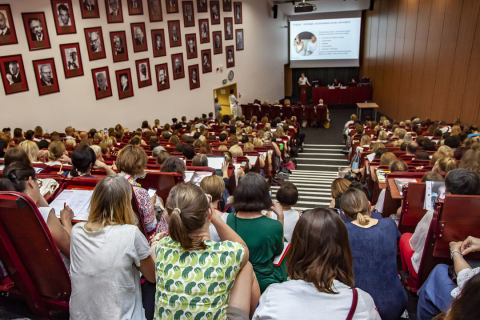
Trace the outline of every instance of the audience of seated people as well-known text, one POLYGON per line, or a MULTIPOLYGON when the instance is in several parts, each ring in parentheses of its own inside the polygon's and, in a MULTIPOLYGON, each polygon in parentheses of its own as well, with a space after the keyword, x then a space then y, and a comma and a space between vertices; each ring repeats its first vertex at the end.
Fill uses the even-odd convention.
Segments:
MULTIPOLYGON (((415 117, 397 124, 382 117, 379 123, 368 120, 363 124, 353 115, 342 131, 347 142, 358 161, 354 176, 333 180, 331 209, 313 209, 300 213, 292 208, 298 200, 298 191, 293 183, 284 182, 277 191, 275 202, 269 197, 268 172, 272 171, 272 157, 259 157, 263 175, 238 169, 229 177, 229 164, 258 148, 270 147, 279 167, 292 146, 276 139, 288 137, 300 140, 299 125, 295 119, 275 119, 224 115, 216 122, 211 114, 190 122, 185 119, 161 126, 157 118, 152 129, 147 120, 133 133, 119 125, 104 132, 76 130, 68 126, 64 133, 43 134, 42 127, 27 130, 6 128, 0 133, 1 191, 17 191, 31 198, 46 223, 71 275, 70 318, 119 318, 146 319, 175 318, 286 319, 346 318, 353 309, 353 319, 399 319, 406 309, 407 297, 398 275, 397 252, 399 247, 405 274, 418 272, 433 211, 427 211, 412 235, 403 235, 399 245, 400 233, 394 221, 381 216, 386 191, 374 191, 369 183, 379 184, 376 173, 378 165, 390 172, 424 172, 422 181, 441 181, 445 175, 446 194, 478 195, 480 191, 480 139, 477 127, 464 125, 457 120, 453 123, 422 121, 415 117), (88 221, 72 225, 73 212, 67 207, 57 215, 41 194, 35 171, 45 169, 70 179, 93 178, 98 181, 91 200, 88 221), (141 187, 141 181, 150 170, 178 173, 185 179, 187 167, 208 167, 208 155, 222 153, 227 161, 220 177, 215 174, 202 180, 200 186, 182 182, 172 188, 165 205, 141 187), (131 202, 132 196, 136 198, 147 234, 146 238, 138 229, 131 202), (227 201, 232 176, 238 181, 230 203, 234 213, 221 212, 227 201), (287 256, 277 264, 274 259, 282 254, 287 242, 291 244, 287 256)), ((462 257, 480 250, 480 238, 470 237, 450 244, 457 283, 452 283, 447 265, 437 265, 418 292, 418 319, 430 319, 442 313, 446 319, 472 319, 478 317, 478 310, 468 305, 476 302, 480 280, 477 269, 462 257)), ((404 203, 396 212, 387 212, 397 219, 404 203)))

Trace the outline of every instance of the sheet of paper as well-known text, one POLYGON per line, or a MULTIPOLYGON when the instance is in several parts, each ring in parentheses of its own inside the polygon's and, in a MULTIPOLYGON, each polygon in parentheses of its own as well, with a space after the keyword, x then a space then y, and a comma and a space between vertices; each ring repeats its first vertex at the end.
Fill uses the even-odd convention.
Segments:
POLYGON ((60 211, 64 209, 65 204, 71 208, 74 213, 74 220, 85 221, 88 219, 90 202, 93 192, 93 190, 63 190, 50 205, 50 208, 55 208, 55 214, 60 218, 60 211))
POLYGON ((370 163, 371 162, 373 161, 375 157, 375 153, 373 153, 366 156, 366 157, 370 163))
POLYGON ((185 171, 185 177, 184 181, 186 182, 190 182, 195 172, 193 171, 185 171))
POLYGON ((251 166, 254 166, 256 164, 257 160, 258 157, 256 156, 251 156, 247 155, 246 156, 249 160, 249 164, 250 162, 251 166))

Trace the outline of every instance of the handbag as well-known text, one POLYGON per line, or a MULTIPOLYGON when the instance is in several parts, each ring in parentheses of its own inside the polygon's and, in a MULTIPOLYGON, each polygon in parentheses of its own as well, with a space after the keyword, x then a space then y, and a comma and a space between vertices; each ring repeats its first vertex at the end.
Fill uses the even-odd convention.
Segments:
POLYGON ((355 313, 358 301, 358 290, 357 292, 356 288, 352 288, 353 294, 353 298, 351 307, 346 319, 347 320, 352 320, 355 313))

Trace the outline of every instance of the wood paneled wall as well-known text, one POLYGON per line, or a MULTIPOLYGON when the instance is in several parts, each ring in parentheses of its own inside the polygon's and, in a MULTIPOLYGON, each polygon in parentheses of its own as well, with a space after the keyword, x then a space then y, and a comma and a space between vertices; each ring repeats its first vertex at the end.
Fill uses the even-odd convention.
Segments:
POLYGON ((376 0, 373 11, 366 10, 364 16, 365 24, 363 49, 361 63, 361 76, 370 76, 373 87, 373 99, 380 107, 380 111, 388 116, 397 120, 403 120, 415 115, 421 118, 430 117, 435 120, 444 120, 450 123, 459 116, 464 123, 480 124, 480 0, 376 0))

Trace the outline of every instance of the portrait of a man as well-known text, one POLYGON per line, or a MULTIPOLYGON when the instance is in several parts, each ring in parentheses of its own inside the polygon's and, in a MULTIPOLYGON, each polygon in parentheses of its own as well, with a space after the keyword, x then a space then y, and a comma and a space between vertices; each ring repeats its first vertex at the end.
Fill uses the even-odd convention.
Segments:
POLYGON ((232 10, 232 4, 231 0, 223 0, 223 5, 224 11, 228 11, 228 12, 232 10))
POLYGON ((140 0, 129 0, 130 4, 130 8, 134 9, 138 9, 140 8, 139 1, 142 1, 140 0))
POLYGON ((89 32, 88 34, 90 42, 90 49, 92 53, 101 52, 102 52, 102 45, 100 39, 100 37, 98 31, 92 31, 94 32, 89 32))
POLYGON ((243 44, 243 30, 238 30, 236 33, 237 50, 242 50, 244 49, 243 44))
POLYGON ((233 50, 229 49, 227 52, 228 57, 227 62, 230 64, 234 62, 233 54, 233 50))
POLYGON ((4 65, 6 72, 6 77, 9 83, 7 84, 11 85, 16 83, 20 83, 22 82, 22 78, 20 73, 20 69, 18 61, 14 60, 12 61, 8 61, 4 63, 4 65))
POLYGON ((145 81, 149 80, 149 76, 147 70, 147 65, 146 63, 142 63, 139 65, 139 69, 140 81, 145 81))
POLYGON ((136 27, 134 28, 135 38, 135 44, 138 45, 144 45, 145 43, 144 33, 141 27, 136 27))
POLYGON ((161 7, 160 0, 148 0, 149 8, 149 12, 150 20, 151 22, 156 21, 161 21, 162 19, 161 7))
POLYGON ((96 7, 96 1, 94 0, 83 0, 83 6, 86 11, 95 11, 96 7))
POLYGON ((120 14, 120 10, 118 2, 118 0, 108 0, 109 7, 109 11, 108 11, 110 16, 119 16, 120 14))
POLYGON ((54 82, 52 72, 52 68, 50 64, 39 65, 39 71, 41 83, 41 86, 50 86, 54 84, 54 82))
POLYGON ((178 0, 168 0, 166 1, 167 5, 167 13, 178 13, 178 0))
POLYGON ((67 60, 67 68, 70 70, 79 68, 77 53, 76 48, 72 48, 70 49, 66 49, 65 52, 65 56, 67 60))
POLYGON ((127 73, 123 73, 118 77, 120 78, 121 90, 123 92, 128 92, 130 89, 129 78, 127 73))
POLYGON ((108 84, 106 75, 106 71, 96 72, 95 76, 97 84, 97 91, 99 91, 99 92, 108 90, 108 84))
POLYGON ((9 24, 7 17, 8 17, 6 11, 2 10, 0 10, 0 36, 4 36, 12 34, 11 33, 11 32, 9 24))
POLYGON ((197 73, 196 69, 192 69, 191 74, 192 83, 195 85, 197 85, 197 73))
POLYGON ((208 11, 207 6, 207 0, 197 0, 197 8, 198 12, 206 12, 208 11))
POLYGON ((204 38, 208 38, 208 23, 206 22, 202 22, 201 27, 201 37, 204 38))
POLYGON ((195 54, 196 50, 194 38, 192 37, 188 39, 188 51, 189 55, 191 55, 195 54))
POLYGON ((156 34, 155 37, 155 50, 160 51, 158 50, 163 50, 164 48, 164 46, 162 36, 161 34, 156 34))
POLYGON ((242 8, 241 3, 235 3, 235 23, 240 24, 242 23, 242 8))
POLYGON ((184 17, 184 26, 187 27, 194 26, 195 22, 194 22, 193 3, 193 2, 188 1, 183 3, 184 17))
POLYGON ((116 37, 115 35, 113 39, 114 47, 114 54, 117 55, 124 54, 125 52, 124 44, 124 40, 122 36, 118 35, 116 37))
POLYGON ((226 39, 233 39, 232 24, 231 20, 226 20, 225 29, 225 33, 226 39))
POLYGON ((189 72, 190 88, 192 90, 200 87, 199 69, 198 65, 194 65, 188 67, 189 72))
POLYGON ((206 68, 210 68, 210 59, 208 54, 206 52, 203 56, 203 67, 206 68))
POLYGON ((165 85, 167 82, 166 74, 166 70, 165 68, 162 68, 158 69, 158 74, 159 84, 161 85, 165 85))
POLYGON ((175 58, 175 73, 182 73, 183 68, 182 65, 180 57, 176 57, 178 58, 175 58))
POLYGON ((178 41, 179 39, 177 27, 178 26, 174 25, 172 27, 172 40, 174 41, 178 41))
POLYGON ((217 49, 221 48, 221 38, 219 34, 216 34, 215 37, 215 48, 217 49))
POLYGON ((61 26, 71 26, 70 14, 69 10, 68 3, 62 3, 57 5, 58 19, 60 27, 61 26))
POLYGON ((43 27, 41 22, 40 19, 36 18, 30 18, 29 20, 28 18, 28 23, 30 31, 30 34, 32 41, 43 41, 44 39, 43 27))
POLYGON ((217 4, 212 4, 212 20, 218 21, 220 19, 219 14, 219 12, 217 4))

